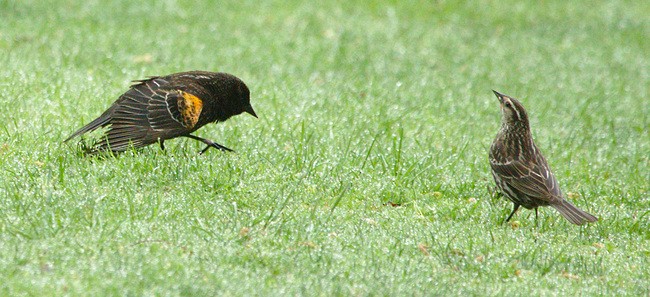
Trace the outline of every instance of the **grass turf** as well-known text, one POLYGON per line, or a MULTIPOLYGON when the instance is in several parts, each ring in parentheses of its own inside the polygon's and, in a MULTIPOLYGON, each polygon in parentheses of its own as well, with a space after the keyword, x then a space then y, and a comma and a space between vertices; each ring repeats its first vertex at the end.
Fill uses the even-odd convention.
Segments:
POLYGON ((192 1, 51 1, 0 1, 0 115, 0 270, 2 295, 490 295, 565 294, 644 295, 649 293, 650 225, 649 169, 650 59, 650 6, 642 1, 601 1, 589 6, 579 2, 549 1, 536 5, 515 1, 472 1, 467 3, 416 1, 249 2, 209 4, 192 1), (131 79, 195 69, 230 72, 242 78, 251 88, 253 105, 261 119, 243 115, 217 125, 209 125, 196 133, 237 150, 232 155, 213 150, 199 157, 200 143, 187 139, 168 141, 164 152, 155 146, 105 159, 81 157, 77 146, 60 143, 65 137, 103 112, 127 87, 131 79), (586 227, 574 227, 552 209, 541 209, 537 228, 532 211, 522 210, 514 216, 515 225, 500 225, 513 206, 504 199, 492 197, 487 151, 501 121, 493 89, 520 99, 530 113, 533 134, 572 203, 598 216, 601 221, 586 227))

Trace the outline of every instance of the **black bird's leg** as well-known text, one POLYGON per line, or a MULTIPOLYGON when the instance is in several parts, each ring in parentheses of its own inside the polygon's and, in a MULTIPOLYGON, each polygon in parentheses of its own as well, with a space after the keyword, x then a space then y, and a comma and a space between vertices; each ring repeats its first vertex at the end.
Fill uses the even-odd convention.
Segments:
POLYGON ((536 218, 535 216, 536 229, 538 226, 538 209, 539 208, 535 207, 535 212, 536 218))
POLYGON ((508 222, 518 209, 521 206, 517 204, 514 204, 514 208, 510 215, 507 218, 504 222, 504 223, 508 222))
POLYGON ((199 153, 202 154, 204 153, 211 147, 224 151, 233 152, 233 150, 224 146, 207 139, 188 134, 189 135, 183 135, 183 136, 196 140, 200 141, 206 144, 208 146, 199 153))
POLYGON ((165 151, 163 150, 165 150, 164 141, 165 140, 160 139, 159 142, 161 150, 165 151))

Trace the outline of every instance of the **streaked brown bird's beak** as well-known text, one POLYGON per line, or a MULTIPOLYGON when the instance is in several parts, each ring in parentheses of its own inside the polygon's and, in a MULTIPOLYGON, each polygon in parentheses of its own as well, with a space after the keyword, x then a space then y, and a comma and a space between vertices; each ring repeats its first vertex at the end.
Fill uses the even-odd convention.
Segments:
POLYGON ((258 117, 253 109, 251 105, 247 105, 249 106, 245 107, 244 111, 249 114, 255 117, 255 118, 259 118, 258 117))
POLYGON ((500 102, 503 103, 503 97, 506 96, 494 90, 492 90, 500 102))

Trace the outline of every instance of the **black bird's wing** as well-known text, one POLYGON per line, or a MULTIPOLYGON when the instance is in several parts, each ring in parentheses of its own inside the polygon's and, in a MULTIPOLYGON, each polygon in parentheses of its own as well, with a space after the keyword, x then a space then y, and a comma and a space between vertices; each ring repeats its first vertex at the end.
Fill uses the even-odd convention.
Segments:
POLYGON ((515 160, 502 163, 491 162, 491 166, 494 172, 511 187, 526 195, 543 201, 552 202, 557 199, 561 199, 562 194, 557 181, 555 177, 549 168, 545 160, 541 154, 536 154, 535 160, 527 162, 515 160))
POLYGON ((153 77, 146 80, 139 81, 135 84, 125 93, 100 117, 73 134, 70 138, 101 127, 109 126, 106 136, 97 145, 97 150, 125 151, 129 146, 142 147, 156 142, 160 139, 167 139, 186 134, 193 131, 202 109, 202 102, 199 98, 172 85, 163 77, 153 77))

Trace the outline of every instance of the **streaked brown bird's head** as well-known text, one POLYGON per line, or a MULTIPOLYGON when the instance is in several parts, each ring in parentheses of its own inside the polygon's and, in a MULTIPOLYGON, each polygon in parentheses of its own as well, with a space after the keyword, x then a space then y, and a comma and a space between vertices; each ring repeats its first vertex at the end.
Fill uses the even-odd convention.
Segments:
POLYGON ((526 111, 523 106, 519 101, 514 98, 505 95, 493 90, 494 93, 499 100, 502 114, 502 123, 508 125, 513 125, 522 124, 528 127, 528 117, 526 111))

